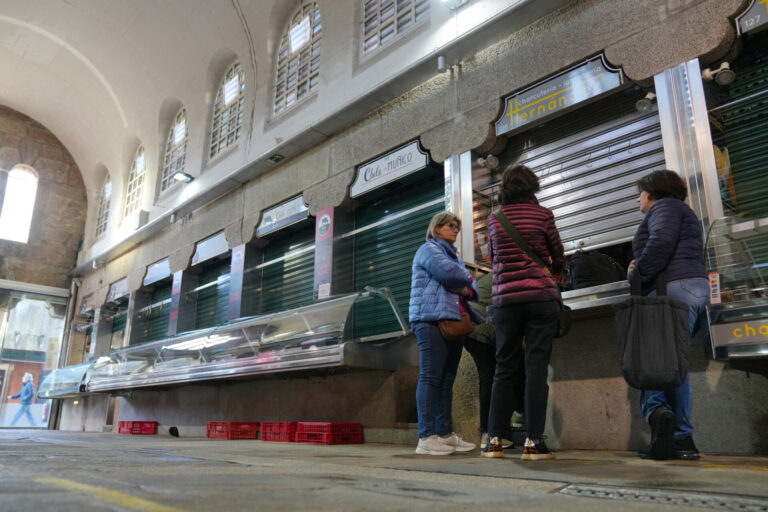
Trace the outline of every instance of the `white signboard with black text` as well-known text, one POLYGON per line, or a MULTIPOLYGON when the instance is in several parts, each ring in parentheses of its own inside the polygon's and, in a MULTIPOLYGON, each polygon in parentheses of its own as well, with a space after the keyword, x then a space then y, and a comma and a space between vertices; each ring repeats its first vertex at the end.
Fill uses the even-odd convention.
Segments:
POLYGON ((414 141, 377 159, 363 164, 358 167, 356 180, 350 189, 350 197, 357 197, 378 187, 426 167, 428 160, 428 155, 419 146, 418 141, 414 141))

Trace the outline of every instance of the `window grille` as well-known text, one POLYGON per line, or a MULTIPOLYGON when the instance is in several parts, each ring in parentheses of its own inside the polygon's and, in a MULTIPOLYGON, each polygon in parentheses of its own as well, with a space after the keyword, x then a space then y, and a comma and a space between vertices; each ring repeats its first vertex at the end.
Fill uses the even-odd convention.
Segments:
POLYGON ((20 168, 15 168, 8 173, 0 215, 0 239, 9 240, 24 243, 28 242, 35 202, 38 183, 38 177, 32 169, 20 168))
POLYGON ((112 187, 109 175, 107 175, 104 182, 99 200, 96 222, 96 228, 95 233, 97 238, 100 236, 106 231, 108 223, 111 200, 111 195, 112 187))
POLYGON ((402 34, 429 18, 430 10, 430 0, 362 0, 363 24, 363 55, 368 55, 383 46, 394 41, 402 34))
POLYGON ((281 38, 276 64, 274 114, 277 114, 304 98, 308 93, 314 91, 319 84, 319 73, 322 27, 320 11, 316 3, 310 3, 303 6, 294 16, 281 38))
POLYGON ((145 156, 143 146, 140 145, 133 160, 129 174, 126 192, 126 196, 124 212, 124 217, 128 216, 140 206, 145 174, 145 156))
POLYGON ((175 181, 172 177, 178 172, 184 172, 185 168, 188 135, 188 131, 186 119, 186 112, 183 107, 176 115, 173 125, 170 127, 166 143, 164 163, 163 171, 161 181, 161 192, 169 188, 175 181))
POLYGON ((217 91, 212 120, 210 149, 208 157, 212 158, 235 143, 240 138, 244 116, 245 98, 245 90, 244 73, 239 63, 235 63, 226 73, 217 91))

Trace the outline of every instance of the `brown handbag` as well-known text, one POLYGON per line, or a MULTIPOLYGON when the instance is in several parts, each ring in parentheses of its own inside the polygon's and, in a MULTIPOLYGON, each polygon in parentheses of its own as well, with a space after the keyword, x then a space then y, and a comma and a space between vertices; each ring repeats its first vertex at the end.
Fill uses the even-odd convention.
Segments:
POLYGON ((461 312, 461 320, 451 320, 447 319, 439 320, 438 324, 442 337, 447 341, 457 341, 474 330, 474 328, 469 315, 467 312, 461 312))

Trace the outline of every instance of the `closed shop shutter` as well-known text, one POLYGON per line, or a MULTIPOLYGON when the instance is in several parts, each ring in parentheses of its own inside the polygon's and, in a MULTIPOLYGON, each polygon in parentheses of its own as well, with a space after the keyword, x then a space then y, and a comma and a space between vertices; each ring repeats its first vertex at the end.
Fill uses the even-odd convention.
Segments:
POLYGON ((304 228, 293 232, 280 238, 270 240, 264 251, 263 275, 262 280, 261 313, 264 314, 287 310, 307 305, 313 303, 314 267, 314 226, 310 223, 304 228))
MULTIPOLYGON (((354 236, 354 273, 355 289, 361 291, 367 286, 378 288, 386 287, 390 288, 402 314, 407 320, 410 292, 412 263, 415 252, 425 241, 426 230, 433 215, 445 210, 443 173, 441 169, 428 168, 422 172, 423 178, 420 184, 389 191, 384 197, 357 209, 355 213, 355 230, 361 230, 354 236)), ((371 301, 356 305, 354 337, 359 337, 397 331, 400 327, 390 313, 371 301)))
POLYGON ((171 294, 172 282, 165 284, 158 284, 152 293, 151 304, 149 310, 147 341, 152 341, 164 338, 168 336, 169 317, 171 306, 171 294))
POLYGON ((114 334, 125 330, 127 321, 127 308, 128 307, 121 305, 115 313, 112 319, 112 334, 114 334))
POLYGON ((211 264, 204 269, 199 276, 197 292, 196 328, 212 327, 224 323, 227 319, 228 302, 230 275, 230 258, 224 258, 211 264))
MULTIPOLYGON (((541 205, 553 211, 566 252, 616 244, 631 240, 642 219, 636 200, 638 193, 635 183, 642 176, 654 170, 666 168, 658 112, 638 113, 634 103, 644 95, 643 91, 628 89, 510 138, 500 160, 505 165, 519 163, 530 167, 540 178, 541 191, 537 195, 541 205)), ((475 194, 475 213, 478 243, 485 243, 485 217, 496 205, 502 171, 502 167, 492 172, 481 168, 473 174, 475 194)))
POLYGON ((726 89, 720 88, 723 106, 713 114, 712 131, 714 144, 727 155, 725 167, 720 166, 721 189, 727 206, 731 206, 741 215, 754 218, 768 217, 768 203, 764 195, 768 189, 768 115, 768 54, 764 51, 768 43, 768 31, 746 37, 741 56, 732 65, 737 79, 726 89), (728 159, 732 176, 732 183, 728 176, 728 159), (730 192, 735 192, 735 197, 730 197, 730 192))

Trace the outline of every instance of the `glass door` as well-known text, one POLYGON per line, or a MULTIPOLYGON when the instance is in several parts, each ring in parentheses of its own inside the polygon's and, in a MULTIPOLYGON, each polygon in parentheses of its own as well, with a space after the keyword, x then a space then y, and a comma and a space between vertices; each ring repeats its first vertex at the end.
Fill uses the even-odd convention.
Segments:
POLYGON ((67 298, 4 289, 0 290, 0 427, 30 427, 47 428, 49 420, 50 400, 37 400, 37 389, 41 380, 58 366, 67 306, 67 298))

